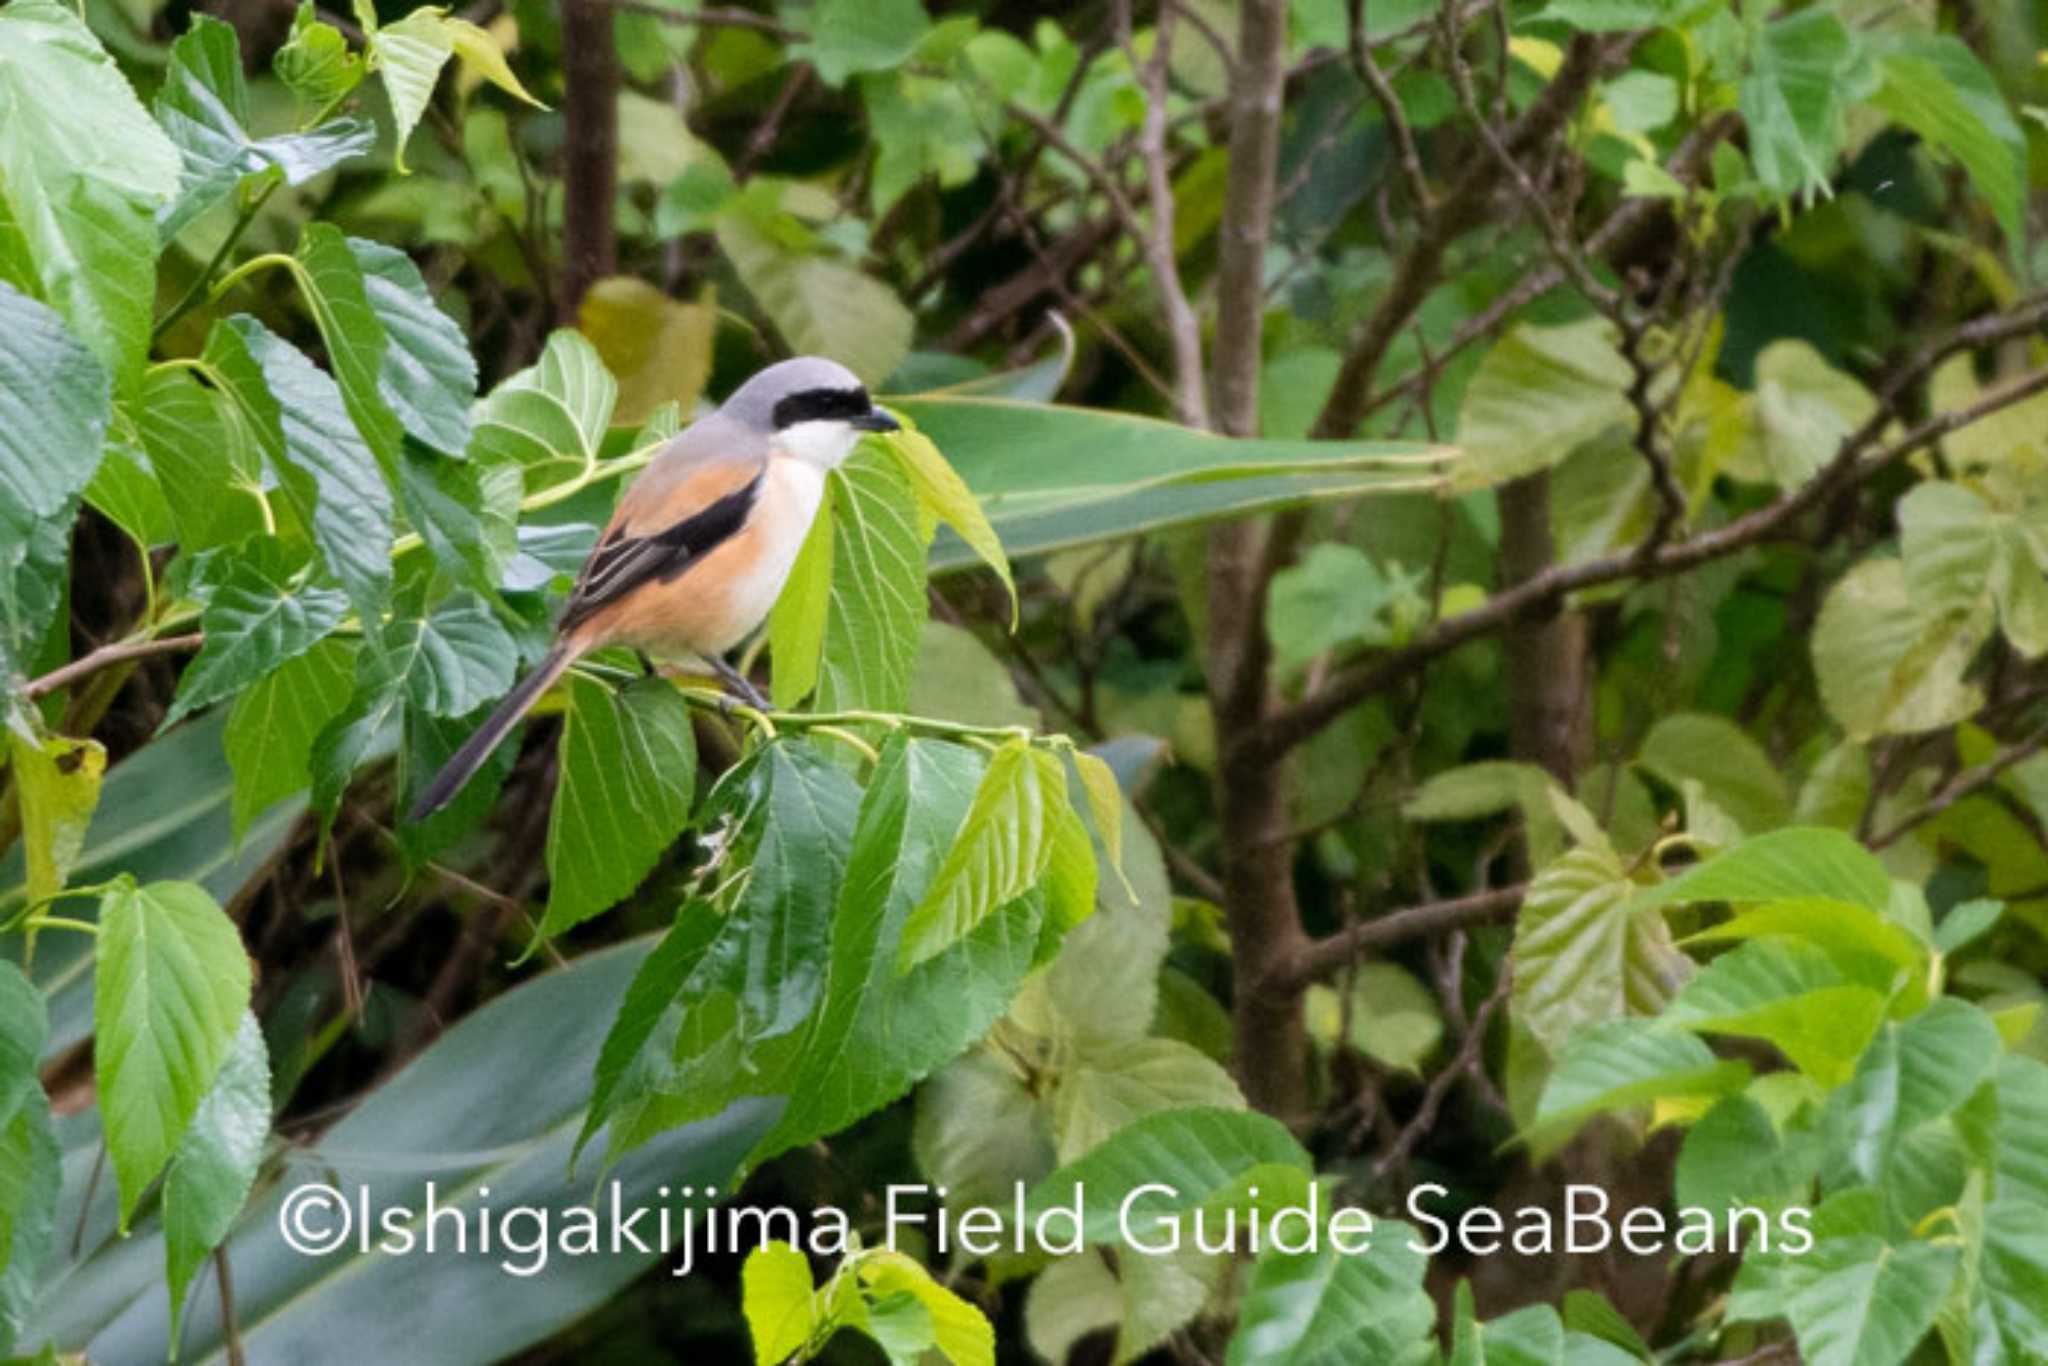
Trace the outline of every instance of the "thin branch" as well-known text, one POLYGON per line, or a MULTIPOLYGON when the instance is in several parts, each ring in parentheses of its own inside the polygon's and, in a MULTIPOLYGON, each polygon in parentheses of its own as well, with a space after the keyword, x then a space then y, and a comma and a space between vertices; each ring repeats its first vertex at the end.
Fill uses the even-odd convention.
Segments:
POLYGON ((1490 919, 1520 904, 1527 885, 1517 884, 1406 908, 1350 925, 1343 930, 1312 942, 1293 965, 1292 981, 1296 986, 1332 977, 1362 954, 1384 951, 1396 945, 1490 919))
POLYGON ((28 682, 25 691, 27 699, 34 700, 102 670, 126 662, 162 655, 195 651, 204 644, 203 633, 194 633, 148 640, 119 642, 101 647, 61 667, 28 682))
POLYGON ((1803 514, 1915 450, 2048 388, 2048 369, 2038 370, 1981 395, 1975 403, 1928 418, 1868 458, 1861 454, 1894 419, 1900 393, 1951 353, 2034 331, 2048 316, 2048 297, 2038 297, 2014 312, 1977 319, 1929 348, 1884 388, 1876 414, 1844 440, 1836 457, 1811 480, 1775 502, 1686 540, 1666 544, 1646 555, 1636 548, 1577 563, 1556 565, 1492 597, 1480 608, 1434 623, 1407 646, 1339 673, 1322 691, 1274 712, 1260 727, 1230 737, 1230 743, 1256 755, 1281 754, 1310 737, 1348 709, 1450 651, 1552 606, 1574 591, 1626 579, 1648 580, 1688 570, 1776 537, 1803 514))
POLYGON ((1430 1080, 1420 1106, 1393 1143, 1373 1164, 1373 1177, 1378 1180, 1405 1164, 1422 1138, 1433 1129, 1443 1101, 1459 1078, 1468 1074, 1483 1078, 1482 1048, 1493 1017, 1505 1002, 1512 987, 1512 971, 1504 964, 1498 982, 1483 1002, 1463 1035, 1456 1056, 1430 1080))
POLYGON ((646 0, 601 0, 609 9, 640 14, 671 24, 753 29, 790 42, 808 37, 805 32, 780 23, 769 17, 738 8, 714 8, 682 9, 646 0))
POLYGON ((1924 805, 1866 842, 1871 849, 1883 849, 1924 823, 1992 784, 2007 771, 2048 747, 2048 727, 2044 727, 2030 736, 2005 746, 1986 761, 1957 773, 1939 788, 1924 805))
POLYGON ((1373 57, 1367 39, 1363 0, 1347 0, 1349 59, 1356 73, 1367 86, 1380 109, 1396 150, 1396 158, 1418 211, 1426 215, 1434 212, 1435 200, 1422 168, 1416 142, 1400 101, 1390 82, 1373 57))

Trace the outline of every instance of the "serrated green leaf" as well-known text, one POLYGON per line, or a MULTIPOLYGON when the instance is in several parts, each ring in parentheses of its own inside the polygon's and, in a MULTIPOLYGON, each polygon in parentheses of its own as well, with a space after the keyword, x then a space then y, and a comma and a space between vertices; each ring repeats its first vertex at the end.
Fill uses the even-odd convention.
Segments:
POLYGON ((1081 1158, 1140 1118, 1160 1111, 1193 1107, 1243 1108, 1243 1098, 1234 1081, 1221 1066, 1196 1049, 1171 1039, 1143 1038, 1120 1042, 1083 1044, 1072 1064, 1059 1075, 1050 1101, 1059 1157, 1065 1163, 1081 1158))
POLYGON ((773 666, 770 696, 777 707, 786 710, 796 707, 817 687, 831 605, 835 544, 834 517, 829 505, 813 519, 785 584, 770 612, 767 628, 773 666))
POLYGON ((1629 421, 1629 365, 1614 345, 1611 324, 1598 317, 1557 327, 1519 326, 1509 331, 1486 353, 1464 393, 1458 415, 1457 440, 1461 453, 1453 478, 1459 488, 1480 488, 1556 465, 1579 446, 1629 421))
POLYGON ((967 935, 1000 906, 1024 894, 1043 877, 1052 852, 1053 806, 1065 800, 1063 771, 1056 764, 1042 764, 1025 737, 1018 737, 999 747, 990 760, 959 833, 927 892, 910 914, 904 928, 898 963, 906 970, 934 956, 967 935))
POLYGON ((187 1286, 212 1250, 225 1240, 254 1182, 271 1124, 270 1070, 262 1031, 253 1014, 245 1013, 213 1083, 199 1105, 165 1175, 162 1211, 172 1341, 177 1340, 187 1286))
POLYGON ((1752 838, 1643 893, 1644 903, 1662 905, 1710 901, 1757 903, 1779 901, 1834 900, 1884 915, 1889 912, 1892 881, 1881 863, 1849 835, 1822 826, 1775 831, 1752 838))
POLYGON ((1981 194, 1989 201, 2010 243, 2022 240, 2022 216, 2026 189, 2026 140, 1994 78, 1965 42, 1954 35, 1901 33, 1891 38, 1876 59, 1882 82, 1870 102, 1961 163, 1981 194))
POLYGON ((200 620, 206 637, 202 649, 180 676, 178 689, 161 725, 167 728, 187 714, 237 694, 320 642, 343 618, 349 609, 346 594, 305 578, 307 558, 276 539, 265 537, 250 542, 222 562, 211 566, 200 588, 205 600, 200 620))
POLYGON ((382 347, 375 392, 407 434, 446 456, 459 459, 465 455, 471 436, 469 412, 476 398, 477 369, 462 327, 436 305, 417 267, 405 253, 375 242, 353 237, 342 239, 360 272, 364 299, 381 332, 382 347))
POLYGON ((829 597, 819 658, 816 704, 820 710, 899 711, 906 705, 922 626, 929 611, 923 571, 928 534, 921 528, 910 486, 893 462, 870 446, 862 449, 827 477, 833 545, 830 557, 829 597))
POLYGON ((357 645, 351 641, 330 638, 239 693, 228 715, 224 743, 228 762, 233 774, 232 822, 234 838, 239 840, 259 815, 284 798, 305 790, 311 782, 310 760, 316 739, 347 705, 352 693, 357 645))
POLYGON ((955 469, 924 434, 907 427, 883 438, 883 443, 894 454, 927 515, 950 527, 984 564, 996 572, 1010 599, 1012 629, 1016 627, 1020 605, 1009 561, 998 536, 977 499, 955 469))
POLYGON ((1685 980, 1691 965, 1674 946, 1662 915, 1637 903, 1638 888, 1612 851, 1578 847, 1565 853, 1536 876, 1523 900, 1511 953, 1514 970, 1513 1003, 1519 1020, 1555 1054, 1588 1024, 1623 1016, 1656 1014, 1685 980))
POLYGON ((1740 85, 1739 105, 1750 134, 1750 154, 1757 177, 1765 186, 1783 196, 1825 194, 1846 141, 1849 105, 1869 92, 1874 78, 1858 38, 1833 11, 1808 9, 1765 24, 1752 47, 1748 71, 1740 85))
MULTIPOLYGON (((0 672, 22 667, 46 631, 62 596, 69 530, 78 501, 100 462, 110 415, 109 385, 103 367, 69 333, 51 310, 0 281, 0 672)), ((16 133, 0 140, 1 145, 22 135, 16 133)))
POLYGON ((838 1131, 869 1111, 893 1100, 988 1030, 1032 962, 1045 913, 1032 897, 1006 905, 953 948, 899 975, 896 952, 905 921, 936 874, 966 814, 987 761, 973 747, 902 737, 886 746, 862 801, 835 910, 824 1001, 809 1027, 788 1108, 765 1144, 762 1156, 838 1131))
POLYGON ((105 894, 100 907, 95 988, 95 1074, 109 1155, 119 1188, 121 1224, 124 1228, 142 1194, 177 1149, 230 1050, 250 997, 250 968, 237 929, 205 890, 194 883, 164 882, 140 886, 124 881, 105 894))
POLYGON ((223 390, 199 383, 187 368, 153 367, 145 373, 136 401, 127 409, 162 493, 181 552, 192 555, 264 532, 263 453, 223 390))
POLYGON ((273 70, 279 79, 303 105, 316 112, 324 110, 352 91, 365 75, 362 58, 349 50, 346 40, 337 28, 316 19, 312 0, 300 0, 288 39, 273 58, 273 70))
POLYGON ((46 299, 111 376, 116 392, 130 393, 146 353, 156 278, 155 210, 178 190, 180 154, 144 110, 126 79, 75 10, 44 0, 19 0, 0 11, 0 148, 0 214, 21 237, 34 278, 9 278, 9 282, 46 299))
POLYGON ((1610 1020, 1589 1027, 1566 1043, 1541 1093, 1532 1128, 1546 1134, 1564 1133, 1590 1116, 1668 1099, 1718 1097, 1739 1090, 1750 1074, 1746 1063, 1717 1060, 1703 1042, 1687 1033, 1638 1021, 1610 1020))
POLYGON ((550 938, 612 906, 633 891, 688 823, 696 769, 695 741, 686 703, 666 680, 643 680, 617 692, 592 680, 572 677, 568 687, 560 750, 560 781, 551 813, 547 843, 550 898, 535 941, 550 938))
POLYGON ((1677 713, 1662 717, 1643 740, 1636 762, 1675 789, 1689 779, 1699 781, 1707 797, 1736 821, 1744 832, 1759 833, 1777 828, 1788 820, 1791 797, 1779 767, 1749 735, 1727 718, 1697 713, 1677 713))
POLYGON ((1147 1244, 1155 1247, 1163 1239, 1152 1232, 1204 1206, 1215 1196, 1231 1192, 1246 1174, 1263 1166, 1280 1165, 1313 1175, 1313 1163, 1285 1126, 1267 1116, 1241 1110, 1199 1107, 1170 1109, 1149 1114, 1122 1128, 1075 1162, 1067 1164, 1035 1186, 1027 1199, 1027 1214, 1033 1216, 1056 1205, 1071 1207, 1081 1191, 1082 1235, 1091 1242, 1120 1242, 1126 1232, 1142 1233, 1147 1244), (1162 1187, 1131 1198, 1145 1186, 1162 1187))
POLYGON ((275 472, 281 494, 301 526, 309 530, 327 565, 347 590, 360 618, 381 619, 391 577, 393 500, 374 455, 356 431, 335 381, 254 318, 239 314, 213 326, 203 357, 227 390, 236 420, 275 472))
POLYGON ((1796 1065, 1823 1086, 1832 1087, 1846 1081, 1885 1015, 1887 997, 1871 986, 1847 977, 1835 959, 1821 949, 1797 940, 1750 940, 1712 961, 1691 980, 1663 1016, 1666 1022, 1699 1031, 1760 1038, 1780 1049, 1796 1065))
POLYGON ((617 400, 617 385, 589 340, 571 329, 559 329, 551 334, 538 362, 501 382, 480 405, 472 432, 471 457, 488 462, 509 461, 530 467, 558 460, 583 465, 596 460, 617 400))
POLYGON ((1895 1149, 1918 1127, 1944 1117, 1966 1100, 1991 1073, 2003 1048, 1995 1024, 1981 1009, 1952 997, 1943 997, 1915 1017, 1884 1025, 1859 1060, 1854 1075, 1833 1100, 1843 1119, 1841 1134, 1847 1160, 1867 1182, 1882 1184, 1895 1149))
POLYGON ((1327 1236, 1319 1239, 1316 1252, 1293 1255, 1266 1250, 1255 1262, 1226 1360, 1229 1366, 1340 1366, 1364 1360, 1399 1366, 1428 1361, 1433 1350, 1434 1305, 1422 1285, 1427 1266, 1418 1231, 1398 1221, 1375 1220, 1368 1252, 1340 1253, 1327 1236))
POLYGON ((443 66, 454 53, 454 42, 437 8, 424 6, 396 22, 374 29, 367 48, 370 64, 382 77, 389 97, 396 134, 394 168, 401 174, 407 173, 404 155, 406 144, 425 111, 443 66))
POLYGON ((1947 480, 1931 480, 1916 486, 1897 506, 1906 590, 1923 617, 1971 619, 1993 606, 2006 636, 2021 654, 2032 659, 2048 651, 2048 575, 2032 550, 2039 514, 2000 512, 1975 491, 1947 480))
POLYGON ((62 1186, 61 1154, 53 1130, 50 1104, 41 1086, 31 1075, 10 1113, 0 1123, 0 1351, 11 1350, 35 1306, 41 1275, 56 1240, 56 1213, 62 1186))

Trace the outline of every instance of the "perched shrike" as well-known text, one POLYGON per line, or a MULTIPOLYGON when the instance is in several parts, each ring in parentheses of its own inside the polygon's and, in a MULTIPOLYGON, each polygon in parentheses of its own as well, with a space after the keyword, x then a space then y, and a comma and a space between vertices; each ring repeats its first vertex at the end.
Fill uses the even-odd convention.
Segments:
POLYGON ((447 804, 529 707, 580 657, 597 648, 623 644, 656 656, 696 656, 745 699, 761 705, 758 693, 722 657, 764 621, 782 588, 821 503, 827 473, 847 457, 864 433, 893 431, 900 424, 875 406, 855 374, 827 359, 803 357, 772 365, 752 377, 719 407, 665 444, 622 497, 606 529, 579 574, 549 653, 508 695, 416 800, 408 819, 419 820, 447 804))

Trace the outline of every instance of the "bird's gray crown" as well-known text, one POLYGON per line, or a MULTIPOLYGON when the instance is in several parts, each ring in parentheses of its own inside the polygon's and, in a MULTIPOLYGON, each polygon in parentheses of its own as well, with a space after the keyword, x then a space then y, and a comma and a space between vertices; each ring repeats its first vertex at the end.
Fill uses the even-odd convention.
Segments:
POLYGON ((854 419, 870 412, 873 404, 858 377, 844 366, 824 358, 806 356, 779 362, 756 373, 723 403, 720 412, 752 431, 768 433, 805 421, 827 418, 854 419))

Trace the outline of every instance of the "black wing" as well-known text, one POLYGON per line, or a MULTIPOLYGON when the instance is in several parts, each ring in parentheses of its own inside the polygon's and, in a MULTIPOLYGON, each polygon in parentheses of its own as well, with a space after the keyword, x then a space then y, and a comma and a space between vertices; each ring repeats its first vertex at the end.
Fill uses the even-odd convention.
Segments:
POLYGON ((592 613, 651 581, 671 582, 744 526, 749 510, 758 494, 763 475, 757 474, 750 482, 664 530, 647 535, 631 536, 616 528, 595 548, 583 571, 557 629, 565 632, 587 620, 592 613))

